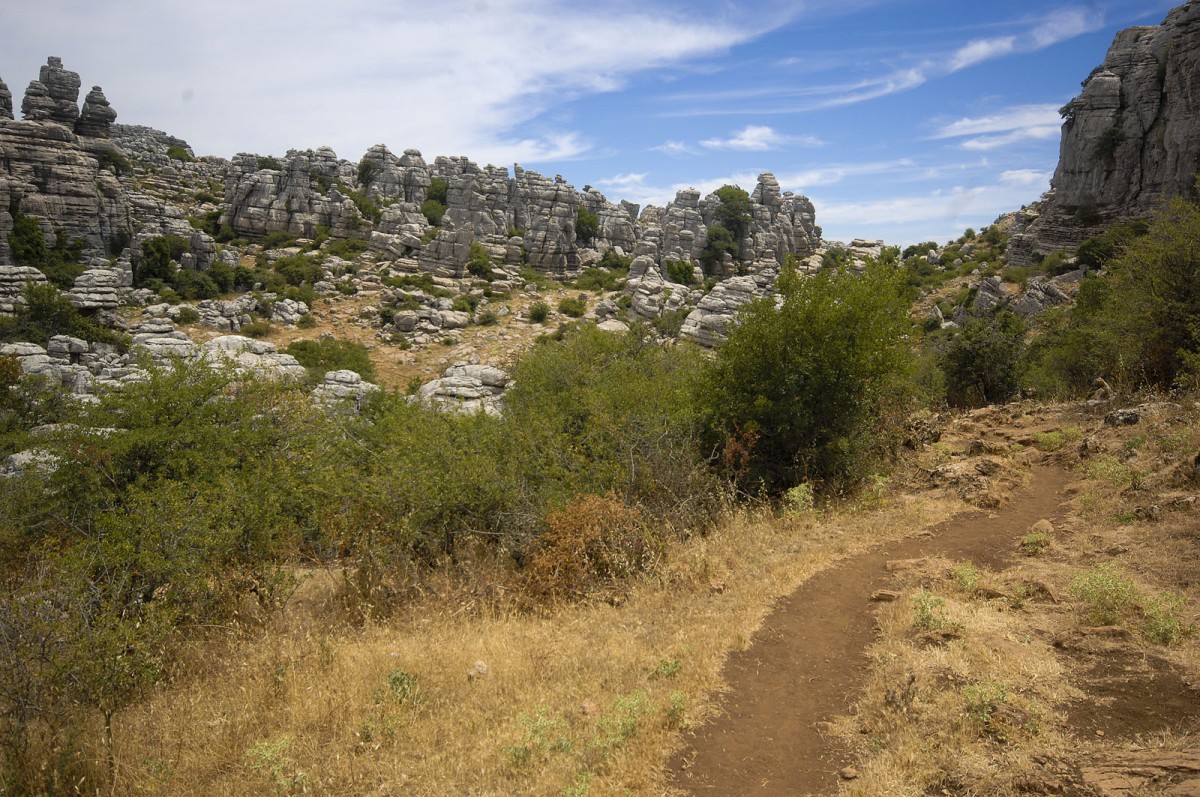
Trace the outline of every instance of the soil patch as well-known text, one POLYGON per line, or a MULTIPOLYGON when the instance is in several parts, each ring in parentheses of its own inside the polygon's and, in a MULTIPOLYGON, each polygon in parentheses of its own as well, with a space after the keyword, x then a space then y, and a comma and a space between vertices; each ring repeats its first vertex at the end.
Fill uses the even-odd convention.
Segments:
POLYGON ((1087 693, 1087 698, 1072 703, 1068 708, 1068 722, 1079 734, 1090 736, 1102 735, 1113 740, 1129 739, 1166 730, 1184 733, 1200 728, 1200 693, 1192 688, 1177 669, 1167 661, 1131 649, 1107 652, 1092 659, 1082 672, 1077 686, 1087 693))
POLYGON ((934 556, 969 560, 990 567, 999 567, 1013 556, 1017 540, 1039 519, 1060 517, 1061 490, 1068 482, 1068 473, 1056 468, 1034 467, 1030 486, 997 512, 974 512, 961 515, 925 534, 851 558, 813 577, 777 606, 746 649, 730 656, 723 673, 730 689, 718 718, 697 730, 687 747, 675 756, 670 764, 675 785, 697 795, 801 795, 836 791, 838 771, 849 763, 847 754, 818 731, 818 723, 847 712, 864 682, 868 664, 863 654, 873 638, 874 619, 869 600, 872 594, 891 585, 894 577, 886 568, 889 561, 934 556))

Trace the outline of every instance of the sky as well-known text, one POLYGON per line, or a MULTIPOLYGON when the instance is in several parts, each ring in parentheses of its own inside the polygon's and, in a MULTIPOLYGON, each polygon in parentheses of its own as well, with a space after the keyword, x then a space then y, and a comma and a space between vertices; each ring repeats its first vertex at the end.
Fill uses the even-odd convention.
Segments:
POLYGON ((601 190, 610 200, 662 205, 687 186, 708 192, 728 182, 752 191, 761 172, 772 171, 784 190, 811 197, 826 240, 881 239, 897 244, 949 240, 1037 199, 1048 187, 1058 156, 1061 106, 1073 97, 1122 27, 1158 24, 1177 0, 746 0, 575 0, 286 0, 7 0, 0 8, 0 72, 17 104, 48 55, 56 55, 83 80, 81 95, 100 84, 122 123, 151 125, 188 141, 197 155, 274 154, 326 145, 354 163, 373 144, 419 149, 430 163, 436 155, 465 155, 481 165, 521 166, 601 190))

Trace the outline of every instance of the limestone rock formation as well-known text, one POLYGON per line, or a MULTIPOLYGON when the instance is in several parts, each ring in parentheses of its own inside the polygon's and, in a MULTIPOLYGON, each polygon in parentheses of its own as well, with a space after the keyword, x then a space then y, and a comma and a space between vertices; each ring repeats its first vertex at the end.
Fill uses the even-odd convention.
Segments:
POLYGON ((8 119, 10 120, 14 118, 13 113, 12 95, 7 85, 0 79, 0 119, 8 119))
POLYGON ((1171 197, 1198 198, 1194 178, 1200 158, 1200 84, 1193 78, 1200 69, 1200 4, 1192 0, 1171 11, 1160 26, 1134 27, 1118 33, 1103 63, 1084 81, 1082 93, 1063 108, 1064 120, 1059 163, 1040 213, 1022 234, 1014 237, 1009 250, 1010 262, 1021 266, 1055 249, 1071 249, 1095 233, 1101 224, 1146 214, 1171 197))
POLYGON ((493 415, 499 415, 503 406, 503 394, 510 382, 507 372, 493 366, 465 364, 461 363, 448 367, 442 377, 422 386, 418 393, 418 399, 423 403, 435 408, 470 414, 481 412, 493 415))
POLYGON ((777 271, 765 270, 753 275, 735 277, 717 284, 710 293, 703 298, 685 320, 680 331, 680 337, 710 348, 718 345, 726 340, 729 329, 741 307, 752 301, 773 294, 777 271))
POLYGON ((94 86, 85 99, 81 113, 75 125, 75 133, 80 136, 96 138, 109 138, 111 126, 117 117, 116 111, 112 109, 100 86, 94 86))
POLYGON ((60 57, 49 57, 46 64, 41 67, 39 78, 31 82, 27 90, 22 106, 22 111, 25 118, 32 121, 52 121, 73 129, 79 116, 78 99, 81 82, 78 73, 64 69, 60 57))
MULTIPOLYGON (((13 264, 7 238, 14 224, 13 211, 36 218, 48 234, 60 228, 69 240, 83 240, 86 258, 106 257, 114 243, 128 237, 130 226, 124 190, 113 173, 102 169, 92 151, 72 131, 79 114, 75 102, 78 96, 79 76, 62 68, 60 59, 52 58, 42 69, 41 79, 33 81, 22 106, 25 120, 13 120, 0 115, 0 265, 13 264)), ((96 102, 83 127, 99 134, 112 111, 96 102)))
POLYGON ((337 408, 344 407, 351 408, 356 411, 361 411, 372 395, 378 393, 380 389, 377 385, 366 381, 356 372, 348 370, 326 372, 322 383, 315 388, 312 393, 314 400, 323 405, 337 408))

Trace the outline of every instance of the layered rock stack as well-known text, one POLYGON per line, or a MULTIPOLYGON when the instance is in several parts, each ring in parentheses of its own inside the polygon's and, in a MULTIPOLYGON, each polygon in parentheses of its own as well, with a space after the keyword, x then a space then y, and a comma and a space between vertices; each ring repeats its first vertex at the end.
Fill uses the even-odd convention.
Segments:
POLYGON ((10 120, 14 118, 13 114, 12 95, 7 85, 0 79, 0 119, 8 119, 10 120))
POLYGON ((85 99, 82 110, 75 126, 76 135, 94 138, 109 138, 111 127, 117 116, 116 111, 112 109, 100 86, 94 86, 85 99))
POLYGON ((1048 194, 1039 211, 1026 220, 1028 227, 1010 244, 1009 261, 1021 266, 1057 249, 1071 249, 1112 221, 1147 215, 1171 197, 1198 198, 1194 177, 1200 165, 1200 81, 1194 79, 1200 67, 1200 2, 1192 0, 1170 12, 1161 26, 1129 28, 1117 34, 1103 63, 1085 80, 1082 93, 1063 108, 1064 121, 1059 162, 1048 194))

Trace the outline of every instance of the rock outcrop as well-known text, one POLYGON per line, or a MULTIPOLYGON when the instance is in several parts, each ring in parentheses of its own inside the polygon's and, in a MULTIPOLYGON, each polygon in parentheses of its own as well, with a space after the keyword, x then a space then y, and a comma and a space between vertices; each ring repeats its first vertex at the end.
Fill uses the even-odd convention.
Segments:
POLYGON ((0 79, 0 119, 13 119, 13 112, 12 95, 7 85, 0 79))
POLYGON ((1103 63, 1084 81, 1082 93, 1063 108, 1064 121, 1059 162, 1048 194, 1027 229, 1013 239, 1009 251, 1010 262, 1022 266, 1056 249, 1071 249, 1112 221, 1146 215, 1171 197, 1198 198, 1195 177, 1200 159, 1200 83, 1194 79, 1200 67, 1200 2, 1192 0, 1171 11, 1161 25, 1126 29, 1117 35, 1103 63))
POLYGON ((423 403, 435 408, 468 414, 483 412, 493 415, 500 415, 503 405, 503 395, 509 384, 509 375, 501 369, 491 366, 460 363, 447 368, 442 377, 422 386, 418 393, 418 399, 423 403))
POLYGON ((75 128, 75 135, 96 138, 109 138, 111 127, 117 116, 116 111, 112 109, 100 86, 94 86, 86 97, 75 128))

